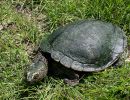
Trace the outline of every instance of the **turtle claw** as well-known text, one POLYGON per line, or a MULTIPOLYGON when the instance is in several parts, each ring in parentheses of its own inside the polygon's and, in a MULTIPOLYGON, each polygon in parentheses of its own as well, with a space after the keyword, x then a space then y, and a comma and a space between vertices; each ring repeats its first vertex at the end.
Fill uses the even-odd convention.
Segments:
POLYGON ((64 83, 65 83, 71 86, 75 86, 75 85, 79 84, 79 80, 77 79, 72 80, 66 78, 64 79, 64 83))

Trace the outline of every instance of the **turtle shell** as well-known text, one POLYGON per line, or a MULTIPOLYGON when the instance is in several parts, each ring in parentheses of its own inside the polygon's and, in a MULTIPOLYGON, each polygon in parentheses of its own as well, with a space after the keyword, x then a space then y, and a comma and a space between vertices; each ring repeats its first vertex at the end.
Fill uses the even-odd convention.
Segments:
POLYGON ((89 72, 98 71, 102 70, 110 66, 116 61, 118 60, 118 59, 122 54, 127 46, 127 41, 126 37, 124 33, 118 26, 114 25, 111 23, 109 23, 97 20, 82 20, 80 21, 74 22, 70 24, 68 24, 64 26, 59 28, 50 35, 49 36, 46 40, 44 38, 43 41, 41 43, 40 47, 42 51, 50 53, 52 58, 56 61, 59 62, 65 66, 65 67, 75 69, 73 70, 89 72))

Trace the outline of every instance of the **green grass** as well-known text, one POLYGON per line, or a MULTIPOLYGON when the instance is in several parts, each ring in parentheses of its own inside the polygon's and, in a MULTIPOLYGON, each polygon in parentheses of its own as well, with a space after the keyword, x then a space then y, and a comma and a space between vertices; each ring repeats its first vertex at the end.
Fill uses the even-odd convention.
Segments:
POLYGON ((46 77, 43 81, 38 84, 31 86, 26 85, 23 80, 23 76, 26 66, 30 61, 32 50, 40 41, 46 34, 49 34, 58 27, 74 21, 76 20, 92 18, 106 21, 111 22, 119 26, 125 31, 128 38, 128 43, 130 44, 129 40, 130 30, 130 1, 128 0, 69 0, 2 0, 0 3, 0 23, 3 25, 9 24, 8 27, 0 31, 0 100, 19 100, 21 99, 26 100, 30 99, 39 100, 95 100, 130 100, 130 65, 126 64, 119 68, 111 68, 101 72, 87 75, 82 79, 80 84, 74 87, 69 86, 63 83, 63 80, 53 77, 46 77), (17 12, 15 8, 16 4, 20 4, 24 8, 28 8, 32 15, 31 19, 30 21, 28 15, 17 12), (39 21, 37 16, 42 15, 47 16, 41 21, 39 21), (44 28, 40 31, 38 27, 40 24, 44 28))

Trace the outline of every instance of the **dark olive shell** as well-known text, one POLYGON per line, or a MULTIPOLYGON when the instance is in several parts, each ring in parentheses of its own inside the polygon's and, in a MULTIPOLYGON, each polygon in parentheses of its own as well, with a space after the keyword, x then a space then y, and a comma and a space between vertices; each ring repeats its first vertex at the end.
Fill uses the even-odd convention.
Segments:
POLYGON ((127 46, 127 40, 125 34, 118 26, 114 25, 111 23, 109 23, 97 20, 84 20, 80 21, 74 22, 63 27, 61 27, 52 33, 46 40, 44 38, 43 41, 41 43, 40 47, 43 52, 47 52, 51 54, 51 56, 55 61, 59 62, 65 66, 66 67, 71 68, 78 71, 83 71, 87 72, 98 71, 102 70, 110 66, 116 61, 118 60, 118 59, 124 51, 127 46))

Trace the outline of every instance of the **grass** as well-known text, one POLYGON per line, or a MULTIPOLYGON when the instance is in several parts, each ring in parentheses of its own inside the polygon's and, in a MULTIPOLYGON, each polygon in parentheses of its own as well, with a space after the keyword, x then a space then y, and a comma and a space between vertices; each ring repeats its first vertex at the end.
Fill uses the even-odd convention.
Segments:
POLYGON ((23 0, 25 1, 19 0, 2 0, 0 3, 0 22, 4 27, 4 29, 0 31, 0 100, 34 100, 93 100, 130 100, 130 65, 127 63, 122 66, 123 67, 117 68, 110 68, 98 73, 94 73, 87 75, 82 79, 80 84, 74 87, 69 86, 63 83, 61 79, 53 77, 46 77, 43 81, 38 84, 31 86, 26 85, 23 79, 24 70, 26 66, 30 61, 32 50, 40 41, 46 34, 49 34, 58 27, 74 21, 76 20, 92 18, 98 19, 114 23, 121 27, 125 31, 128 38, 128 44, 130 44, 130 38, 129 40, 130 30, 130 0, 81 0, 83 1, 77 0, 23 0), (18 10, 16 10, 16 6, 18 10), (20 7, 22 8, 20 11, 20 7))

